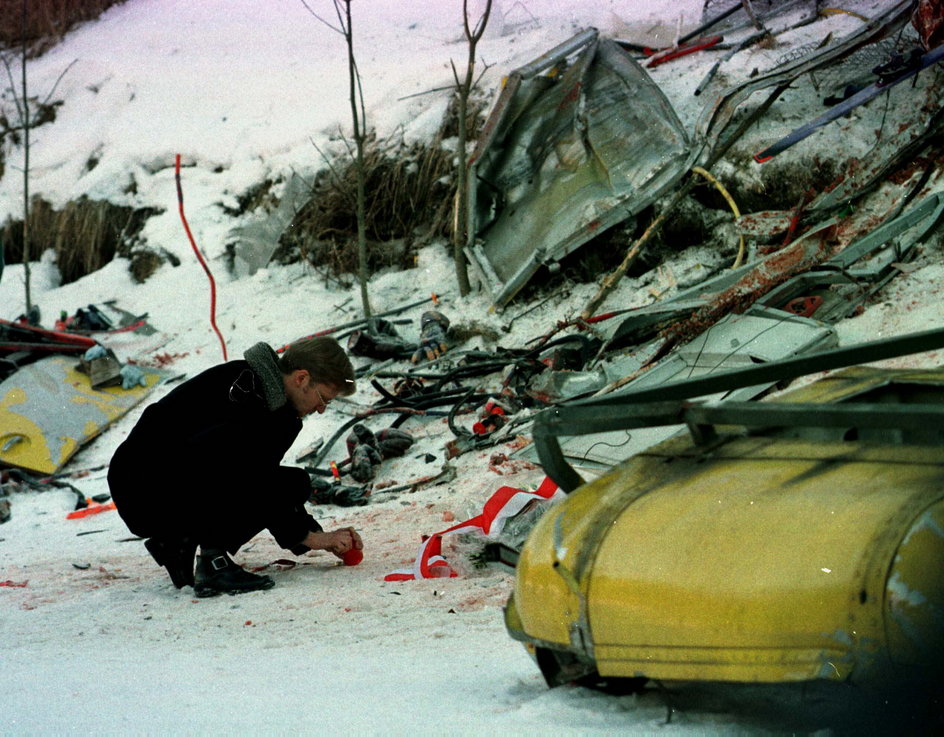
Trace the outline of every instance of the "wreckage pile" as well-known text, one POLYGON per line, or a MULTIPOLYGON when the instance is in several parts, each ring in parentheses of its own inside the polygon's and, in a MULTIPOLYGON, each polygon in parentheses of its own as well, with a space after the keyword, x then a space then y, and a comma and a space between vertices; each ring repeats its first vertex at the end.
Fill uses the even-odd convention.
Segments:
MULTIPOLYGON (((935 45, 937 27, 911 15, 910 3, 899 3, 862 22, 857 32, 790 56, 715 94, 726 63, 754 44, 768 43, 822 17, 815 3, 796 2, 767 9, 749 20, 736 14, 738 3, 721 9, 670 54, 588 30, 511 73, 479 139, 469 180, 476 183, 468 211, 474 232, 467 254, 497 307, 507 308, 517 293, 543 269, 551 271, 578 248, 591 249, 600 232, 638 218, 640 236, 628 245, 625 260, 580 314, 522 348, 450 352, 448 361, 439 360, 439 348, 425 351, 433 364, 396 371, 390 364, 425 352, 399 340, 393 325, 377 323, 353 335, 349 347, 354 354, 386 362, 368 369, 380 398, 371 412, 402 412, 390 427, 399 427, 408 417, 446 406, 452 455, 526 435, 532 414, 550 405, 593 395, 613 395, 820 351, 838 345, 834 324, 857 313, 924 248, 938 241, 944 210, 941 188, 941 52, 935 45), (703 211, 715 207, 707 183, 735 218, 720 230, 730 238, 731 266, 649 306, 598 312, 609 291, 675 212, 692 206, 703 211), (723 34, 725 53, 695 89, 692 97, 712 100, 693 116, 693 134, 645 69, 721 44, 720 35, 705 41, 707 31, 723 34), (832 160, 812 163, 802 144, 810 134, 882 94, 887 98, 877 130, 867 114, 860 123, 865 150, 850 145, 832 160), (769 120, 796 108, 796 96, 809 98, 810 119, 777 141, 771 138, 769 120), (755 210, 756 203, 786 203, 791 209, 755 210), (790 109, 777 107, 784 94, 794 96, 790 109), (742 175, 745 159, 760 180, 742 175), (458 419, 471 416, 473 429, 462 427, 458 419)), ((678 427, 620 443, 573 438, 564 445, 569 460, 599 472, 678 427)), ((758 398, 776 384, 771 382, 730 392, 729 399, 758 398)), ((439 312, 427 312, 424 321, 441 332, 449 323, 439 312)), ((330 442, 310 459, 315 467, 332 453, 330 442)), ((518 453, 537 461, 533 448, 518 453)))
MULTIPOLYGON (((558 273, 575 253, 614 247, 613 232, 626 237, 622 262, 579 313, 520 346, 465 349, 470 321, 458 320, 433 297, 319 331, 346 340, 351 354, 365 360, 358 373, 377 392, 374 404, 359 408, 329 437, 297 459, 312 473, 314 504, 366 505, 384 461, 407 452, 412 442, 406 422, 441 417, 451 433, 440 471, 383 491, 410 490, 452 478, 448 458, 505 443, 523 444, 535 415, 545 408, 585 397, 619 394, 836 347, 836 322, 855 314, 939 235, 942 216, 941 73, 937 29, 912 14, 908 1, 882 9, 847 36, 833 37, 736 78, 737 55, 756 46, 776 47, 780 40, 824 17, 817 3, 799 1, 761 8, 750 18, 735 4, 709 6, 701 27, 661 51, 631 38, 606 38, 591 28, 510 74, 478 138, 470 170, 468 259, 495 307, 510 313, 513 300, 542 275, 558 273), (707 268, 669 297, 642 293, 634 306, 601 309, 623 275, 658 265, 660 258, 681 248, 711 248, 707 268), (711 52, 717 61, 684 99, 661 90, 652 72, 711 52), (829 132, 842 126, 845 146, 832 160, 813 160, 804 150, 804 139, 820 128, 829 132), (423 306, 415 340, 400 338, 397 316, 423 306), (680 232, 675 221, 688 221, 704 241, 673 243, 680 232), (862 118, 834 122, 872 100, 862 118), (797 110, 808 112, 808 120, 792 122, 797 110)), ((143 317, 123 314, 124 325, 83 325, 78 314, 46 332, 25 318, 3 325, 5 381, 0 393, 25 391, 38 407, 5 408, 11 428, 0 448, 0 462, 39 473, 56 474, 78 448, 139 402, 162 376, 159 370, 123 389, 128 399, 92 422, 86 417, 64 429, 34 384, 46 382, 55 362, 59 384, 73 367, 59 355, 82 355, 113 330, 139 331, 149 327, 143 317), (17 453, 40 447, 44 460, 32 463, 17 453), (47 448, 53 436, 70 438, 62 448, 47 448)), ((565 457, 588 472, 599 472, 679 428, 671 427, 625 437, 573 437, 563 444, 565 457)), ((759 398, 775 384, 733 390, 727 399, 759 398)), ((540 459, 527 443, 512 455, 532 463, 540 459)), ((101 319, 104 311, 91 306, 80 317, 101 319)), ((533 306, 506 320, 506 326, 528 313, 533 306)))

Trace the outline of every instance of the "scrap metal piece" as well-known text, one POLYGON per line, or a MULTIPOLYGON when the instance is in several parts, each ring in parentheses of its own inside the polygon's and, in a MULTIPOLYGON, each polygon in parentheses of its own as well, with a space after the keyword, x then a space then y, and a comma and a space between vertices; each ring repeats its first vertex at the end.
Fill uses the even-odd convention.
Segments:
MULTIPOLYGON (((602 362, 596 369, 602 383, 636 375, 621 391, 606 396, 617 397, 624 392, 650 387, 656 388, 673 382, 729 372, 762 363, 813 353, 836 345, 837 337, 834 328, 819 321, 756 305, 743 315, 730 314, 687 344, 681 347, 648 370, 644 370, 640 359, 632 353, 602 362)), ((666 425, 634 427, 630 433, 625 428, 615 431, 576 433, 559 438, 561 451, 570 464, 595 472, 605 470, 628 457, 684 430, 682 419, 666 425)), ((768 381, 722 393, 713 398, 728 400, 747 400, 762 394, 773 385, 768 381)), ((529 445, 514 454, 537 463, 540 458, 537 445, 529 445)))
POLYGON ((927 67, 944 60, 944 46, 926 54, 913 64, 890 79, 880 77, 878 81, 847 98, 812 120, 798 127, 754 155, 755 162, 763 163, 808 137, 822 127, 848 114, 857 107, 879 96, 895 85, 911 78, 927 67))
POLYGON ((231 229, 227 235, 227 241, 234 254, 237 272, 251 275, 268 264, 279 244, 280 238, 298 212, 310 196, 310 186, 303 177, 293 174, 285 184, 277 206, 271 212, 261 209, 250 213, 243 222, 231 229))
MULTIPOLYGON (((642 356, 649 355, 651 339, 668 326, 705 306, 714 295, 727 289, 756 265, 730 270, 664 301, 632 311, 609 335, 608 347, 643 345, 639 350, 602 361, 591 373, 541 376, 536 386, 558 399, 572 398, 633 375, 619 393, 659 387, 680 380, 739 369, 755 364, 810 354, 836 345, 836 334, 830 325, 854 312, 860 304, 899 272, 895 264, 908 257, 918 242, 935 226, 944 209, 944 196, 936 193, 922 199, 850 245, 812 271, 800 274, 773 288, 742 315, 730 314, 644 372, 642 356), (788 308, 798 298, 816 305, 814 315, 803 317, 788 308)), ((569 463, 595 474, 666 438, 685 430, 683 424, 567 436, 560 438, 561 451, 569 463)), ((760 395, 774 383, 769 381, 724 393, 726 400, 746 400, 760 395)), ((516 451, 515 455, 535 462, 540 459, 534 445, 516 451)))
POLYGON ((693 155, 687 134, 670 103, 641 67, 614 41, 600 38, 592 28, 511 75, 491 114, 469 169, 470 189, 469 216, 471 242, 465 250, 473 269, 492 296, 495 306, 504 307, 541 266, 553 264, 605 230, 632 217, 672 188, 689 168, 693 155))

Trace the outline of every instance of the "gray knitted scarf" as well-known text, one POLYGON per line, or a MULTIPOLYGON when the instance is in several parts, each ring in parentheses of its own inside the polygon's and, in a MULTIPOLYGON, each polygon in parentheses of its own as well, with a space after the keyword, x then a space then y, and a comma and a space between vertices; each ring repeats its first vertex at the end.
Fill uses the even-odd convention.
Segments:
POLYGON ((263 391, 267 406, 270 411, 276 410, 283 406, 287 400, 281 373, 278 366, 278 357, 274 350, 264 342, 259 342, 244 352, 244 357, 253 371, 260 379, 262 383, 263 391))

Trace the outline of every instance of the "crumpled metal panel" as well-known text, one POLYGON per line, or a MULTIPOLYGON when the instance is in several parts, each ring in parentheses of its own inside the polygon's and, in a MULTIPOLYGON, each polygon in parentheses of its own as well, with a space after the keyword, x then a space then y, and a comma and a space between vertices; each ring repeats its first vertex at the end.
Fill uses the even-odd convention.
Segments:
POLYGON ((74 357, 50 356, 20 369, 0 384, 0 462, 44 474, 55 473, 85 444, 144 399, 167 374, 159 370, 141 367, 147 385, 126 390, 119 387, 92 389, 88 376, 77 371, 78 360, 74 357))
MULTIPOLYGON (((757 364, 811 353, 836 346, 837 338, 833 328, 818 321, 755 305, 746 315, 731 314, 631 382, 611 396, 642 388, 661 386, 676 381, 743 368, 757 364)), ((598 433, 561 438, 559 445, 570 463, 592 473, 608 468, 685 429, 684 425, 639 428, 635 430, 598 433)), ((603 383, 631 374, 641 366, 635 356, 627 355, 602 365, 603 383)), ((769 389, 769 383, 710 397, 716 399, 748 400, 769 389)), ((515 456, 538 462, 537 449, 533 444, 514 452, 515 456)))
POLYGON ((271 212, 263 210, 253 212, 240 224, 231 229, 227 235, 227 243, 232 248, 235 258, 235 266, 237 273, 254 274, 258 269, 266 267, 277 249, 282 235, 310 196, 310 186, 301 176, 292 175, 285 184, 277 207, 271 212))
MULTIPOLYGON (((836 334, 829 325, 846 315, 870 293, 865 284, 882 285, 897 272, 893 264, 906 260, 914 248, 938 223, 944 209, 944 197, 935 192, 879 226, 823 264, 823 269, 800 274, 774 289, 742 315, 731 314, 625 386, 621 392, 659 386, 697 376, 737 369, 755 363, 772 361, 813 352, 836 345, 836 334), (813 294, 818 286, 841 286, 846 282, 858 293, 858 300, 842 298, 817 310, 815 319, 789 315, 776 308, 796 294, 813 294)), ((626 431, 598 433, 562 438, 559 444, 569 462, 592 474, 608 467, 684 429, 682 425, 667 427, 649 427, 626 431)), ((647 352, 621 354, 596 366, 593 372, 558 372, 560 381, 553 384, 553 375, 541 376, 543 392, 557 400, 600 389, 613 380, 639 372, 647 352)), ((750 264, 721 274, 660 303, 635 311, 607 335, 611 341, 631 323, 650 316, 667 319, 695 311, 757 265, 750 264)), ((736 400, 750 399, 769 387, 765 386, 738 389, 725 398, 736 400)), ((536 446, 527 446, 514 454, 538 462, 536 446)))
MULTIPOLYGON (((612 41, 589 34, 571 64, 561 75, 523 77, 520 69, 511 75, 486 127, 486 145, 476 153, 470 172, 471 199, 470 226, 475 241, 466 251, 472 265, 492 295, 496 307, 506 305, 541 265, 556 262, 606 229, 637 214, 672 187, 687 169, 693 156, 687 134, 669 102, 641 66, 612 41)), ((543 58, 549 66, 565 60, 551 54, 543 58)), ((533 75, 534 64, 521 68, 533 75)))

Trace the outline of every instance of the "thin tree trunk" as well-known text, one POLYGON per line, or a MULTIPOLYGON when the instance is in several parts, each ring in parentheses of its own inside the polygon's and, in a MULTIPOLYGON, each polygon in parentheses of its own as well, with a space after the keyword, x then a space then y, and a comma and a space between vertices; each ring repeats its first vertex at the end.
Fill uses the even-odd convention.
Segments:
POLYGON ((31 310, 32 306, 31 297, 31 286, 29 224, 30 212, 29 175, 30 133, 30 124, 28 102, 27 77, 27 42, 26 38, 27 18, 27 0, 23 0, 22 9, 22 56, 21 60, 22 84, 22 111, 24 134, 24 156, 23 179, 24 212, 22 234, 23 245, 22 258, 24 269, 25 303, 27 316, 31 310))
POLYGON ((477 44, 481 38, 487 25, 491 9, 491 0, 487 0, 485 9, 474 29, 470 27, 468 15, 468 0, 463 0, 463 13, 464 29, 468 44, 468 54, 465 79, 460 83, 453 67, 458 95, 458 124, 456 214, 453 237, 453 254, 459 291, 462 296, 467 295, 471 290, 464 250, 470 238, 468 215, 469 186, 466 147, 468 136, 467 122, 468 110, 468 100, 474 83, 475 59, 477 44))
POLYGON ((360 93, 359 77, 356 64, 353 45, 353 34, 351 8, 351 0, 343 0, 345 7, 345 18, 344 33, 348 48, 349 70, 349 88, 353 126, 353 133, 356 149, 356 207, 357 231, 358 275, 364 316, 369 319, 372 315, 368 291, 368 259, 366 239, 366 205, 364 151, 366 137, 364 115, 359 113, 357 102, 361 101, 361 113, 363 113, 363 105, 360 93))
MULTIPOLYGON (((464 84, 459 90, 458 109, 458 138, 457 151, 458 155, 457 166, 456 214, 453 237, 453 255, 455 264, 457 281, 460 295, 465 296, 471 291, 471 287, 464 252, 468 237, 468 180, 466 148, 467 137, 466 122, 468 103, 468 91, 464 84)), ((469 78, 467 73, 466 84, 469 78)))
POLYGON ((364 143, 363 136, 359 136, 356 141, 357 153, 357 199, 356 208, 358 239, 358 275, 364 316, 368 318, 372 317, 372 312, 369 300, 368 287, 368 257, 366 240, 365 187, 364 164, 364 143))

